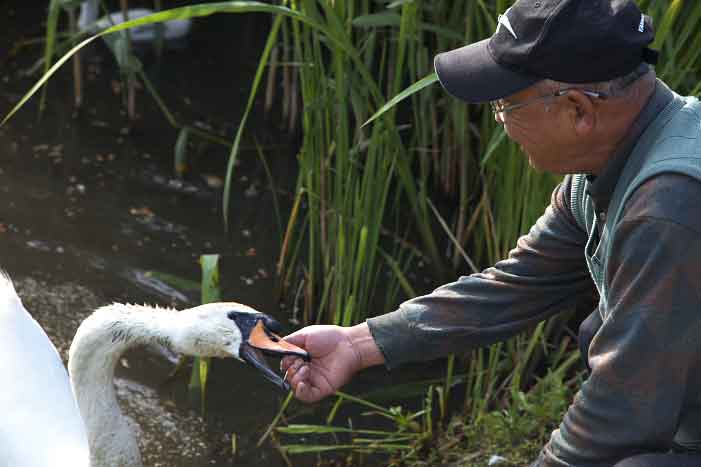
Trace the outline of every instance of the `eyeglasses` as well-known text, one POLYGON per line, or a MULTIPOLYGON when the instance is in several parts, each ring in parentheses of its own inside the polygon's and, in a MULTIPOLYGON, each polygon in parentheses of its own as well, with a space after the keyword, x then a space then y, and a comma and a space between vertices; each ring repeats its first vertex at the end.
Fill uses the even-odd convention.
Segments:
POLYGON ((578 89, 580 88, 565 88, 550 94, 540 95, 522 102, 509 105, 505 105, 503 101, 499 100, 489 102, 493 112, 496 114, 504 114, 529 105, 538 101, 550 98, 559 97, 564 95, 571 90, 577 90, 588 96, 594 98, 605 99, 609 96, 605 93, 578 89))

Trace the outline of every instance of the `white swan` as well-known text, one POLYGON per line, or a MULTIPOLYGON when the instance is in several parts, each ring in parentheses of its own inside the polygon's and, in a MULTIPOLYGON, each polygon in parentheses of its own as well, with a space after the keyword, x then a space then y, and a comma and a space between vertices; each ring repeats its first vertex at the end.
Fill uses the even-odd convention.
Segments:
POLYGON ((266 315, 238 303, 213 303, 178 312, 174 310, 132 305, 115 304, 98 309, 80 325, 69 350, 69 377, 55 348, 43 330, 25 309, 8 276, 0 270, 0 373, 4 381, 0 394, 0 466, 25 467, 65 466, 78 467, 136 467, 142 465, 136 438, 118 405, 113 384, 113 373, 121 354, 132 346, 154 342, 181 354, 217 357, 234 357, 250 363, 263 372, 264 377, 287 389, 287 383, 266 365, 260 352, 273 355, 295 354, 307 358, 306 352, 279 339, 273 332, 279 331, 279 325, 266 315))
MULTIPOLYGON (((85 0, 80 7, 80 14, 78 20, 78 26, 79 30, 93 33, 111 26, 125 22, 124 14, 121 11, 109 13, 109 17, 101 17, 98 21, 99 13, 99 0, 85 0)), ((163 26, 163 37, 166 42, 172 42, 184 39, 187 35, 191 27, 191 20, 187 19, 181 20, 172 20, 158 24, 163 26)), ((130 38, 135 45, 150 43, 156 40, 157 36, 157 28, 160 25, 150 24, 130 29, 130 38)), ((127 15, 129 20, 137 19, 155 13, 153 10, 141 8, 129 9, 127 15)))

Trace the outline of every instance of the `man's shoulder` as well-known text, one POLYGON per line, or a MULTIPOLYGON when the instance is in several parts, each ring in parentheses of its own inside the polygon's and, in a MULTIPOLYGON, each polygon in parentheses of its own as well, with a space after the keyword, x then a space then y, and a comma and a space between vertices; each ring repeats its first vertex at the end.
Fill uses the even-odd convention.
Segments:
POLYGON ((693 177, 677 173, 661 173, 645 181, 633 192, 626 205, 622 221, 646 221, 644 220, 671 222, 691 229, 701 234, 701 181, 693 177))

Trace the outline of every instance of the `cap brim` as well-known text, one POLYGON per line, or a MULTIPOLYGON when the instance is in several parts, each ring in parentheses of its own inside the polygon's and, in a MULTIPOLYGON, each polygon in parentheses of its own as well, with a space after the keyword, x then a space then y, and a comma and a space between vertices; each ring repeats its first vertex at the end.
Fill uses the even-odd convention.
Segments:
POLYGON ((496 100, 513 94, 528 87, 542 79, 531 75, 515 72, 497 63, 488 50, 489 38, 451 51, 436 55, 434 62, 434 67, 442 86, 452 95, 470 103, 478 103, 496 100))

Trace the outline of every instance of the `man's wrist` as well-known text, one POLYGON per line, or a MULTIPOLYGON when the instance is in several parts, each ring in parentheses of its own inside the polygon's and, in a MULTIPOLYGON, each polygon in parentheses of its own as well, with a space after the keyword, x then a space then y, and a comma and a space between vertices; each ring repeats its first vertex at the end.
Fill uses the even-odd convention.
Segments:
POLYGON ((348 336, 352 345, 359 357, 359 361, 360 369, 364 369, 373 366, 385 364, 384 356, 375 341, 366 322, 357 325, 347 328, 348 336))

